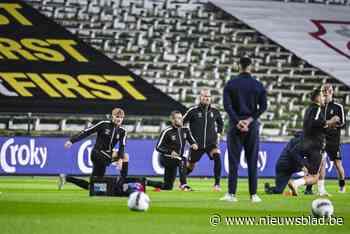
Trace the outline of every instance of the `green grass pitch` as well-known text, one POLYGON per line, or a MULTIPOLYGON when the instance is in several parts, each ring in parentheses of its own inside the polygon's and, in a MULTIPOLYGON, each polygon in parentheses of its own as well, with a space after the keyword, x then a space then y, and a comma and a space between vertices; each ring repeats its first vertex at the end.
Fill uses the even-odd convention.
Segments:
POLYGON ((312 200, 318 197, 316 196, 285 197, 281 195, 265 195, 263 191, 263 183, 270 180, 259 178, 259 193, 264 202, 257 204, 253 204, 249 201, 247 179, 240 179, 238 190, 238 203, 232 203, 224 202, 219 200, 226 190, 226 179, 223 179, 223 192, 218 193, 211 190, 212 179, 190 179, 190 183, 196 191, 192 192, 170 191, 154 192, 148 189, 151 202, 150 209, 145 213, 129 211, 127 207, 127 198, 105 197, 89 197, 87 192, 67 183, 62 191, 57 191, 57 178, 35 177, 0 177, 0 234, 64 234, 88 234, 92 233, 105 234, 139 234, 145 234, 232 233, 280 233, 284 234, 293 233, 313 234, 328 233, 350 233, 350 193, 341 194, 337 193, 337 181, 326 181, 326 188, 334 195, 329 199, 333 202, 336 216, 344 218, 344 225, 329 226, 319 225, 296 226, 288 225, 227 225, 222 222, 215 227, 210 225, 209 219, 212 214, 219 214, 223 216, 294 216, 309 215, 312 200))

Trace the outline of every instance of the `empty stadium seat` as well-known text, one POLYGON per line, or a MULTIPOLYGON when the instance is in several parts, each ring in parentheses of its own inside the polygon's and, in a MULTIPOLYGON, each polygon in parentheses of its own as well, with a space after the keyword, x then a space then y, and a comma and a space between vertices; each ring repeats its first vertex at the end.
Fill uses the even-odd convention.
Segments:
MULTIPOLYGON (((232 76, 237 74, 237 64, 240 56, 245 54, 253 57, 255 75, 266 87, 268 91, 269 103, 268 111, 262 116, 262 134, 268 136, 281 136, 289 134, 301 126, 303 114, 308 101, 307 94, 315 87, 329 81, 335 85, 336 97, 346 105, 346 109, 350 109, 350 88, 340 83, 335 79, 307 63, 243 23, 211 5, 205 0, 168 0, 164 1, 148 0, 27 0, 31 4, 37 9, 63 26, 117 62, 127 67, 170 96, 188 106, 193 105, 197 98, 199 91, 202 87, 209 87, 212 91, 214 103, 222 110, 222 89, 226 81, 232 76)), ((35 128, 39 130, 46 129, 79 130, 86 126, 85 120, 75 122, 65 118, 61 121, 52 123, 40 119, 35 128)), ((164 120, 158 119, 157 122, 138 121, 126 124, 129 130, 136 133, 156 133, 163 129, 164 120)), ((286 3, 293 2, 301 2, 309 4, 327 4, 348 5, 350 1, 336 0, 280 0, 286 3)), ((0 122, 0 128, 14 128, 25 129, 25 123, 21 123, 16 120, 10 120, 6 122, 0 122)), ((349 136, 349 127, 346 132, 349 136)))

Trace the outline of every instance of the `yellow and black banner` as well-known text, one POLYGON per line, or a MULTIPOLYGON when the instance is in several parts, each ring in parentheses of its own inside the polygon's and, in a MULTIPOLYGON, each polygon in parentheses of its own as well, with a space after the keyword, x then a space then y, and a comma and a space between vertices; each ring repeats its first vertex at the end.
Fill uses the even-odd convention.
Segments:
POLYGON ((49 19, 27 4, 18 0, 0 0, 0 112, 66 113, 99 114, 109 113, 113 107, 123 107, 129 115, 165 115, 176 109, 184 112, 185 107, 124 67, 116 63, 81 40, 56 23, 49 19))

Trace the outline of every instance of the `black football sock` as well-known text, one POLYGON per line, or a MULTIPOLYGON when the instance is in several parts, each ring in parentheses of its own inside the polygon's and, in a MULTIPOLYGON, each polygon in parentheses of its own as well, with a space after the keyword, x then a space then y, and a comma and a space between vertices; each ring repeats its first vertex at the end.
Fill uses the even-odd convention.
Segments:
POLYGON ((126 177, 128 174, 128 162, 124 162, 122 163, 122 167, 120 173, 120 174, 122 177, 126 177))
POLYGON ((66 176, 66 181, 70 183, 72 183, 84 189, 88 190, 89 188, 89 182, 85 181, 87 180, 80 179, 70 176, 66 176))
POLYGON ((187 166, 186 169, 186 174, 188 175, 192 172, 194 168, 192 168, 187 166))
POLYGON ((214 171, 215 185, 220 185, 221 171, 221 161, 220 154, 216 153, 214 155, 213 153, 214 163, 214 171))
POLYGON ((182 159, 184 160, 180 163, 179 170, 180 184, 182 185, 187 184, 187 166, 186 168, 187 161, 186 159, 182 159))
POLYGON ((146 185, 149 186, 157 188, 159 188, 163 187, 163 182, 158 181, 146 180, 146 185))
POLYGON ((306 191, 311 192, 312 192, 312 185, 307 185, 306 187, 306 191))

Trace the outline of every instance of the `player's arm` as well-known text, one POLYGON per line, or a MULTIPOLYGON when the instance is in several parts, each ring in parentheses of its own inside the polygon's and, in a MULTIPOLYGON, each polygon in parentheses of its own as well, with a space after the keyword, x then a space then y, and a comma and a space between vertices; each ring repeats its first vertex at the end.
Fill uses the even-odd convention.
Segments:
POLYGON ((186 139, 189 143, 190 144, 192 149, 194 150, 198 150, 198 145, 193 136, 189 128, 185 128, 186 134, 186 139))
POLYGON ((126 141, 127 137, 127 133, 125 129, 122 129, 122 131, 120 135, 119 142, 119 146, 118 150, 113 150, 112 155, 112 162, 115 162, 115 164, 119 170, 121 170, 123 162, 123 161, 125 158, 126 152, 125 154, 126 141))
POLYGON ((171 152, 171 148, 170 150, 169 148, 166 142, 167 142, 167 133, 169 129, 165 129, 167 130, 163 130, 158 141, 156 148, 157 151, 164 154, 169 154, 170 156, 171 152))
POLYGON ((221 135, 223 131, 224 123, 224 122, 220 113, 219 110, 216 110, 216 119, 217 129, 217 133, 221 135))
POLYGON ((117 159, 121 159, 124 158, 125 153, 125 149, 127 136, 127 132, 124 130, 123 129, 123 134, 121 134, 119 141, 119 145, 117 157, 119 158, 117 159))
POLYGON ((259 106, 257 112, 254 116, 252 116, 254 119, 258 119, 261 115, 262 114, 266 111, 267 107, 267 93, 265 88, 261 85, 259 94, 258 101, 259 106))
POLYGON ((334 116, 329 120, 324 120, 324 116, 321 113, 322 111, 320 106, 317 106, 319 107, 312 108, 309 113, 308 119, 310 122, 310 126, 313 128, 332 128, 336 127, 337 123, 338 121, 339 123, 339 118, 338 116, 334 116))
POLYGON ((312 108, 309 113, 308 120, 311 127, 312 128, 326 128, 327 126, 327 121, 325 121, 321 113, 322 112, 321 107, 318 106, 317 108, 312 108))
POLYGON ((226 85, 224 89, 223 96, 223 103, 225 111, 227 112, 232 123, 233 123, 235 127, 239 121, 239 120, 238 116, 236 112, 233 108, 233 105, 232 100, 230 94, 230 89, 229 85, 226 85))
POLYGON ((90 127, 85 129, 77 134, 72 136, 69 140, 65 142, 65 146, 66 148, 70 148, 72 144, 81 140, 94 133, 99 131, 103 125, 103 123, 106 121, 100 121, 100 122, 90 127))
POLYGON ((194 107, 190 108, 186 111, 186 112, 183 117, 183 122, 184 124, 189 123, 191 118, 192 118, 192 114, 194 109, 194 107))
POLYGON ((339 107, 338 113, 337 113, 340 119, 338 124, 337 125, 338 128, 345 128, 346 126, 346 117, 343 105, 339 104, 336 105, 339 107))

